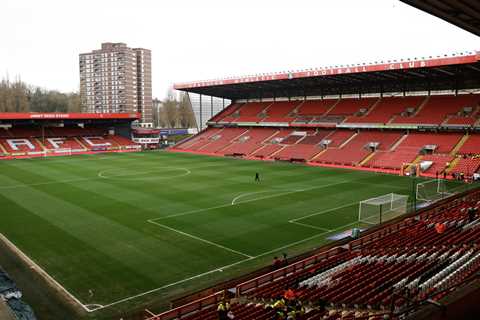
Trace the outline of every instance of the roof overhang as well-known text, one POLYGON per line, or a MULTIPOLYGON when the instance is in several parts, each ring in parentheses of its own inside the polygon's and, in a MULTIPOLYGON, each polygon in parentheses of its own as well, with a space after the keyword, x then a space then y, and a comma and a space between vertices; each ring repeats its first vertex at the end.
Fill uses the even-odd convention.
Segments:
POLYGON ((140 113, 0 113, 0 120, 132 120, 136 120, 140 118, 140 113))
POLYGON ((369 64, 362 64, 332 67, 327 67, 290 72, 286 72, 220 79, 174 84, 175 89, 188 92, 230 99, 248 99, 301 96, 319 96, 341 94, 357 94, 387 92, 468 89, 480 88, 480 52, 472 52, 462 55, 418 59, 418 58, 369 64))
POLYGON ((480 36, 480 2, 477 0, 400 0, 403 2, 428 13, 433 15, 457 26, 479 36, 480 36))

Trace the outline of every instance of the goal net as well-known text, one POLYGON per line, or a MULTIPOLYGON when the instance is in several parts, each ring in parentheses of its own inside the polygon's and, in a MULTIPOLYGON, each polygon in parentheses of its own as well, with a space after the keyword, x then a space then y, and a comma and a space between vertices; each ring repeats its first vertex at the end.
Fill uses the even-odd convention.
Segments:
POLYGON ((47 149, 43 151, 43 156, 46 157, 50 155, 64 155, 64 156, 68 155, 68 156, 72 155, 72 149, 70 148, 61 148, 59 149, 47 149))
POLYGON ((461 181, 452 181, 441 179, 435 179, 416 184, 416 196, 417 200, 421 201, 430 202, 434 202, 448 197, 462 191, 466 190, 467 185, 461 181))
POLYGON ((359 202, 359 216, 358 218, 359 222, 370 224, 378 224, 406 213, 408 204, 408 196, 394 193, 384 195, 359 202))

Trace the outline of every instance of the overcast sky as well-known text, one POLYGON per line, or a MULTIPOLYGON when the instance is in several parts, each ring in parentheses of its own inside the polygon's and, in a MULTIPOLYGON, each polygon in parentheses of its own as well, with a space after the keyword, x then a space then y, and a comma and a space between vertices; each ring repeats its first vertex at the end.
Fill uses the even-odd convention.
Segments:
POLYGON ((144 47, 152 50, 153 97, 164 97, 167 89, 175 82, 202 80, 227 76, 291 70, 339 64, 376 61, 382 59, 409 58, 480 49, 480 38, 427 14, 395 0, 137 0, 0 0, 0 27, 1 32, 0 63, 0 76, 20 77, 26 82, 46 88, 64 91, 79 91, 78 54, 99 48, 102 42, 124 42, 133 47, 144 47))

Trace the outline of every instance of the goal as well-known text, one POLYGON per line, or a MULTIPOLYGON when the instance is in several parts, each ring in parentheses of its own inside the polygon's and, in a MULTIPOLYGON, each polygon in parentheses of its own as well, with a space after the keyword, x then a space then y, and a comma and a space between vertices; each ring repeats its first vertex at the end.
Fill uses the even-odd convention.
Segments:
POLYGON ((421 201, 430 202, 434 202, 446 198, 459 192, 461 192, 467 189, 468 185, 461 181, 438 179, 434 179, 423 182, 417 184, 416 189, 416 196, 417 200, 421 201))
POLYGON ((406 213, 408 204, 408 196, 394 193, 384 195, 359 202, 359 213, 358 218, 359 222, 370 224, 378 224, 406 213))
POLYGON ((71 156, 72 154, 72 149, 70 148, 62 148, 60 149, 47 149, 43 151, 43 156, 46 157, 50 155, 58 155, 71 156))

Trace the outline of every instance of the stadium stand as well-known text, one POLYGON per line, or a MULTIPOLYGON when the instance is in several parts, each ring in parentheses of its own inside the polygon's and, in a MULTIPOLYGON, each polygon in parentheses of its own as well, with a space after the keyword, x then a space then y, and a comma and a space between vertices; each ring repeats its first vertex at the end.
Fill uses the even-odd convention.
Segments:
MULTIPOLYGON (((389 61, 330 67, 177 84, 175 89, 230 99, 234 102, 229 122, 220 129, 224 133, 236 130, 256 130, 260 127, 279 130, 273 137, 255 143, 261 147, 243 156, 248 159, 303 161, 307 164, 394 173, 402 172, 405 165, 420 164, 420 175, 432 176, 444 172, 451 179, 458 173, 472 174, 480 169, 480 141, 476 132, 480 127, 479 111, 480 95, 480 52, 470 52, 465 54, 389 61), (252 105, 251 113, 244 111, 242 117, 240 103, 252 105), (278 98, 295 101, 277 103, 278 98)), ((345 240, 283 267, 274 269, 235 285, 236 300, 231 305, 236 319, 267 319, 273 316, 267 314, 292 289, 293 299, 302 301, 306 312, 296 319, 370 319, 405 319, 407 314, 427 303, 443 305, 443 298, 462 290, 464 283, 473 282, 478 287, 477 279, 480 268, 480 219, 478 212, 480 193, 478 189, 433 204, 416 212, 368 230, 358 238, 345 240)), ((218 293, 187 307, 182 306, 153 318, 157 320, 184 319, 216 319, 216 304, 222 296, 218 293)), ((242 149, 238 138, 222 142, 231 154, 242 149)), ((171 149, 198 152, 180 145, 171 149)), ((457 17, 448 5, 441 9, 457 17)), ((210 154, 222 156, 224 148, 210 154)), ((232 293, 232 279, 225 288, 232 293)), ((215 127, 222 123, 215 118, 215 127)))
POLYGON ((399 169, 405 163, 413 163, 422 153, 429 152, 434 152, 440 154, 448 154, 455 146, 459 142, 463 135, 459 133, 429 133, 413 132, 404 136, 404 137, 398 145, 389 152, 377 152, 365 165, 378 168, 399 169))
MULTIPOLYGON (((458 290, 465 284, 473 280, 480 269, 480 214, 470 215, 471 208, 480 206, 480 191, 476 190, 439 203, 420 212, 415 216, 408 216, 386 225, 359 238, 350 240, 346 246, 337 246, 310 256, 304 259, 236 285, 235 289, 238 302, 233 302, 231 310, 237 320, 270 319, 280 307, 275 302, 281 299, 288 305, 290 300, 300 301, 304 311, 296 319, 385 319, 384 315, 395 319, 413 310, 426 301, 439 301, 449 293, 458 290), (286 289, 295 294, 288 299, 286 289)), ((166 320, 175 318, 205 320, 216 318, 216 305, 222 298, 222 294, 218 293, 208 297, 149 319, 166 320)))
POLYGON ((275 154, 281 150, 286 147, 279 144, 265 144, 265 145, 256 151, 251 154, 252 159, 253 158, 262 159, 267 159, 275 154))
POLYGON ((420 162, 424 162, 424 161, 433 163, 423 172, 434 174, 438 173, 442 173, 448 168, 450 164, 454 159, 455 158, 449 155, 442 154, 440 155, 429 155, 421 156, 419 160, 420 162))
POLYGON ((296 109, 304 102, 302 101, 293 101, 291 102, 285 101, 281 102, 275 102, 269 106, 266 112, 266 117, 261 121, 264 122, 275 123, 279 122, 281 123, 290 122, 294 120, 293 114, 296 109))
POLYGON ((284 130, 280 130, 273 136, 265 141, 264 140, 263 146, 258 149, 250 155, 250 158, 265 159, 269 158, 269 157, 285 147, 281 142, 289 136, 292 132, 292 130, 286 129, 284 130))
POLYGON ((325 115, 348 116, 360 114, 365 114, 370 108, 378 99, 372 98, 366 98, 362 99, 342 99, 335 104, 332 108, 325 113, 325 115))
POLYGON ((251 128, 248 132, 237 139, 225 149, 222 151, 226 155, 248 155, 252 153, 263 146, 262 142, 267 139, 273 137, 277 133, 277 129, 261 128, 251 128))
POLYGON ((107 114, 91 113, 5 113, 0 113, 0 159, 9 159, 65 155, 100 152, 127 152, 139 150, 145 146, 132 141, 132 123, 141 117, 139 113, 111 113, 107 114))
POLYGON ((213 122, 217 122, 226 117, 229 116, 237 111, 243 104, 239 103, 235 103, 226 108, 213 117, 210 121, 213 122))
POLYGON ((318 100, 306 101, 302 103, 298 109, 297 116, 321 116, 325 114, 340 101, 336 99, 326 99, 324 100, 318 100))
POLYGON ((467 176, 471 174, 476 172, 480 172, 480 158, 477 156, 473 157, 465 156, 460 156, 458 157, 452 161, 452 165, 446 171, 453 175, 454 174, 458 174, 463 173, 467 175, 467 176))
POLYGON ((470 135, 469 135, 465 142, 458 151, 459 154, 469 154, 471 155, 480 154, 479 145, 480 147, 480 134, 472 134, 470 135))
POLYGON ((231 128, 225 131, 225 129, 209 138, 209 142, 197 150, 208 153, 218 153, 223 155, 225 153, 219 152, 231 143, 238 138, 246 133, 249 129, 241 128, 231 128))
POLYGON ((225 117, 220 120, 226 122, 260 122, 266 115, 265 110, 272 102, 254 102, 252 103, 247 103, 242 105, 232 113, 225 117))
POLYGON ((401 138, 401 134, 397 132, 361 131, 363 132, 358 133, 339 148, 329 148, 322 154, 315 158, 315 162, 324 163, 337 163, 343 165, 357 165, 371 153, 377 150, 383 151, 384 150, 389 150, 392 145, 401 138))
POLYGON ((173 148, 175 150, 222 155, 234 155, 252 159, 299 161, 316 164, 334 165, 398 172, 405 163, 432 163, 422 174, 429 176, 439 173, 455 174, 465 170, 472 174, 478 170, 474 156, 480 154, 480 135, 463 131, 447 132, 437 130, 421 131, 399 127, 399 122, 421 121, 415 125, 429 124, 424 119, 431 113, 435 113, 430 124, 453 123, 462 116, 458 112, 472 112, 468 117, 476 121, 479 98, 477 94, 463 96, 418 96, 352 99, 334 99, 234 104, 222 111, 229 115, 231 109, 236 110, 236 116, 226 116, 227 120, 235 122, 242 127, 208 128, 196 136, 173 148), (378 130, 375 124, 387 125, 393 123, 389 130, 378 130), (255 121, 260 127, 248 128, 248 122, 242 123, 242 119, 246 121, 255 121), (340 127, 331 127, 331 123, 342 123, 340 127), (460 159, 458 155, 468 155, 469 159, 460 159), (354 131, 348 126, 361 125, 354 131), (368 129, 362 126, 366 124, 375 126, 368 129), (438 108, 439 112, 432 112, 438 108))
POLYGON ((345 121, 347 123, 370 123, 385 124, 389 122, 394 116, 399 115, 406 110, 410 108, 415 109, 418 107, 425 98, 423 97, 392 97, 390 98, 383 98, 373 107, 365 115, 355 116, 348 117, 345 121))
POLYGON ((306 135, 295 144, 286 147, 277 153, 276 153, 274 158, 280 160, 304 161, 308 161, 324 150, 324 149, 320 144, 326 137, 333 132, 329 130, 320 130, 310 134, 306 135))
POLYGON ((469 109, 476 109, 480 101, 478 95, 466 95, 464 96, 432 96, 425 100, 418 108, 414 109, 411 113, 407 111, 405 113, 395 117, 392 123, 407 123, 422 124, 439 125, 448 120, 448 116, 453 116, 468 112, 469 109))
POLYGON ((7 130, 2 130, 0 141, 0 156, 5 158, 16 157, 32 157, 39 156, 58 155, 66 152, 71 153, 79 153, 101 151, 138 150, 140 146, 127 138, 117 135, 110 135, 106 129, 98 128, 89 128, 83 129, 79 127, 55 127, 42 129, 31 127, 14 127, 7 130))
POLYGON ((206 144, 210 142, 210 138, 215 135, 221 132, 224 129, 216 128, 210 128, 207 130, 205 130, 201 132, 195 136, 190 139, 188 139, 181 143, 177 148, 183 150, 189 150, 193 151, 197 150, 202 147, 206 144))

